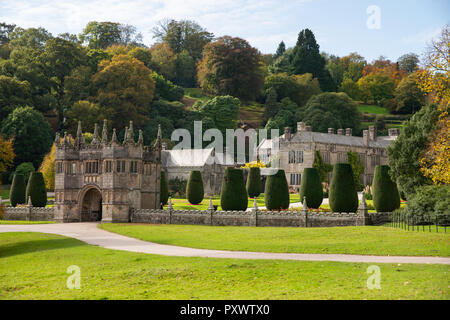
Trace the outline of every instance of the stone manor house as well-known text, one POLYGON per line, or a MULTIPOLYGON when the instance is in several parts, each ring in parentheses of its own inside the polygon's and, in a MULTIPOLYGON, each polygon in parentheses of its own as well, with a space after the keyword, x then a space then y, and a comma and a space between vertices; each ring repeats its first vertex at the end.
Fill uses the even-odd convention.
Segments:
MULTIPOLYGON (((191 170, 198 170, 202 172, 205 194, 219 194, 225 167, 234 166, 233 157, 226 154, 216 154, 214 149, 192 150, 166 150, 161 138, 161 130, 159 126, 157 140, 152 147, 143 146, 143 130, 139 130, 138 142, 134 140, 133 122, 126 128, 123 144, 118 141, 115 128, 110 140, 105 120, 100 138, 97 125, 95 125, 92 143, 88 144, 84 141, 80 121, 75 139, 65 133, 62 143, 58 134, 55 140, 55 193, 54 220, 64 222, 83 221, 128 222, 131 209, 158 209, 160 205, 160 180, 161 170, 165 170, 168 181, 176 177, 187 180, 191 170)), ((300 186, 303 169, 313 166, 315 150, 319 150, 325 162, 332 164, 347 161, 347 151, 358 152, 361 161, 365 166, 365 171, 361 178, 361 184, 371 184, 375 166, 387 162, 386 148, 399 134, 399 129, 389 129, 389 137, 377 137, 375 128, 371 127, 363 132, 363 138, 352 136, 352 129, 338 129, 337 133, 331 128, 325 133, 312 132, 312 128, 300 121, 297 125, 297 132, 293 134, 290 128, 286 128, 280 139, 280 149, 278 155, 273 154, 273 140, 263 140, 258 147, 258 151, 266 152, 269 159, 280 157, 280 168, 285 170, 287 180, 291 188, 296 189, 300 186)))
MULTIPOLYGON (((273 140, 269 139, 263 140, 258 147, 258 153, 265 155, 261 158, 264 162, 269 161, 275 157, 279 157, 280 168, 285 170, 286 178, 290 188, 296 190, 300 187, 303 168, 313 168, 315 150, 319 151, 324 161, 329 164, 344 163, 348 161, 346 153, 350 151, 358 153, 361 162, 365 167, 364 173, 360 178, 361 184, 368 185, 372 183, 375 166, 387 164, 387 153, 386 148, 399 134, 399 129, 394 128, 389 130, 389 136, 377 136, 377 131, 374 125, 363 131, 363 137, 352 136, 352 128, 342 129, 338 129, 336 133, 334 128, 329 128, 327 133, 313 132, 311 127, 302 122, 297 122, 297 133, 292 133, 290 127, 285 128, 284 133, 279 140, 279 155, 273 154, 273 140)), ((331 178, 331 171, 329 174, 329 182, 331 178)))

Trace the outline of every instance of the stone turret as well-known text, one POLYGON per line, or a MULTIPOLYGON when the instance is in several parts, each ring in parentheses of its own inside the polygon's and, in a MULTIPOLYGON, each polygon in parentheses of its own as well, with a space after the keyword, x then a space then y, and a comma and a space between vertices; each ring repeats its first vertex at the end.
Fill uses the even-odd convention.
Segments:
POLYGON ((107 126, 107 121, 105 118, 103 122, 102 137, 102 144, 104 144, 104 145, 108 143, 108 139, 107 126))

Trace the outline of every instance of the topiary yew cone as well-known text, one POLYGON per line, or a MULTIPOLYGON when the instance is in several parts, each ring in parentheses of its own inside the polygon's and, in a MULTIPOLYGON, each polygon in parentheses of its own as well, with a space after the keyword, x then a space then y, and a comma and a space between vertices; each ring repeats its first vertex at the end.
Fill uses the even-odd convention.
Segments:
POLYGON ((248 206, 248 196, 244 181, 243 170, 229 167, 225 171, 221 191, 221 205, 222 209, 227 211, 230 210, 245 211, 248 206))
POLYGON ((47 203, 47 194, 44 180, 43 176, 41 172, 32 172, 30 176, 26 190, 26 199, 31 198, 32 205, 35 207, 45 207, 47 203))
POLYGON ((259 196, 261 192, 261 181, 260 168, 256 167, 253 167, 249 169, 249 173, 246 186, 248 195, 251 198, 255 198, 259 196))
POLYGON ((166 205, 167 204, 169 195, 168 190, 168 186, 166 178, 165 173, 164 171, 161 171, 160 184, 160 202, 164 205, 166 205))
POLYGON ((322 203, 323 199, 323 193, 322 184, 321 184, 318 170, 315 168, 305 168, 303 172, 301 184, 299 192, 301 201, 306 197, 306 203, 309 208, 318 209, 322 203))
POLYGON ((396 183, 392 181, 389 175, 389 166, 385 165, 380 166, 376 166, 374 174, 374 179, 372 185, 373 198, 373 202, 375 209, 379 212, 391 212, 400 207, 400 198, 396 183))
POLYGON ((289 194, 289 189, 284 170, 278 169, 276 174, 268 176, 265 187, 265 204, 268 210, 285 210, 289 208, 290 201, 289 194))
POLYGON ((204 197, 204 190, 202 176, 200 171, 191 171, 190 174, 189 179, 187 183, 186 192, 187 199, 190 203, 195 205, 199 204, 203 201, 204 197))
MULTIPOLYGON (((330 185, 329 194, 329 203, 331 208, 333 212, 356 212, 358 205, 358 197, 353 176, 353 172, 350 164, 339 163, 334 165, 333 170, 332 177, 330 185)), ((307 199, 307 203, 309 206, 309 202, 307 199)))
POLYGON ((26 203, 26 188, 25 179, 24 175, 20 174, 15 174, 13 178, 13 179, 10 192, 10 200, 11 206, 15 207, 18 204, 22 204, 26 203))

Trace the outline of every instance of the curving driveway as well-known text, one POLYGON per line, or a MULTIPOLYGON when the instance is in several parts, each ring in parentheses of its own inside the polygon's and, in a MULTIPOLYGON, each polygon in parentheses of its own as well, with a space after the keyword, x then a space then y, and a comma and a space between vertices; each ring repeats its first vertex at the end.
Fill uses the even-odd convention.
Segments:
POLYGON ((38 232, 56 234, 77 239, 89 244, 98 246, 109 249, 151 254, 170 256, 242 259, 290 260, 307 261, 329 261, 363 263, 403 263, 426 264, 450 264, 450 258, 436 257, 417 257, 395 256, 376 256, 356 255, 334 254, 307 254, 285 253, 272 253, 229 251, 218 250, 198 249, 159 244, 143 241, 113 233, 97 228, 97 223, 64 223, 60 224, 12 225, 0 225, 0 232, 38 232))

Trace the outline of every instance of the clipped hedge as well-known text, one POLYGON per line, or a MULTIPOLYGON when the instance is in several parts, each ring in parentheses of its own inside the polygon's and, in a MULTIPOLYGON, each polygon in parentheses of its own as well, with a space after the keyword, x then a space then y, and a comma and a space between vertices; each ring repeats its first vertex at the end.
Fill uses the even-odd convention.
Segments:
POLYGON ((318 209, 322 203, 323 199, 323 190, 318 171, 316 168, 304 168, 303 172, 301 184, 299 192, 300 197, 300 201, 303 202, 304 197, 306 197, 306 203, 309 208, 318 209))
POLYGON ((267 209, 272 210, 284 210, 289 208, 290 201, 289 194, 289 189, 284 170, 278 169, 277 173, 273 175, 269 175, 266 182, 265 189, 265 204, 267 209))
POLYGON ((243 170, 229 167, 225 169, 221 191, 221 206, 223 210, 230 211, 236 210, 237 211, 245 211, 248 206, 248 196, 244 181, 244 177, 243 170))
POLYGON ((32 205, 35 207, 45 207, 47 203, 47 193, 43 176, 41 172, 32 172, 30 176, 26 190, 26 199, 31 198, 32 205))
POLYGON ((165 171, 161 171, 160 184, 160 202, 164 205, 166 205, 168 201, 169 196, 168 185, 165 173, 165 171))
POLYGON ((259 196, 261 192, 261 181, 260 168, 258 167, 251 167, 250 169, 249 167, 249 172, 246 185, 248 196, 251 198, 255 198, 259 196))
POLYGON ((201 203, 203 201, 204 197, 204 190, 202 176, 200 171, 191 171, 190 174, 187 184, 186 191, 187 200, 192 204, 196 205, 201 203))
POLYGON ((372 184, 373 194, 373 201, 375 209, 379 212, 391 212, 400 207, 400 196, 397 187, 396 183, 391 180, 389 173, 389 166, 385 165, 379 166, 378 164, 375 168, 374 177, 372 184))
POLYGON ((340 163, 334 165, 333 170, 332 177, 330 185, 329 194, 329 203, 331 208, 333 212, 356 212, 358 205, 358 197, 355 185, 352 168, 350 164, 340 163))
POLYGON ((17 204, 25 204, 26 202, 26 188, 25 179, 24 175, 20 174, 15 174, 13 178, 13 179, 10 191, 10 200, 11 206, 16 207, 17 204))

